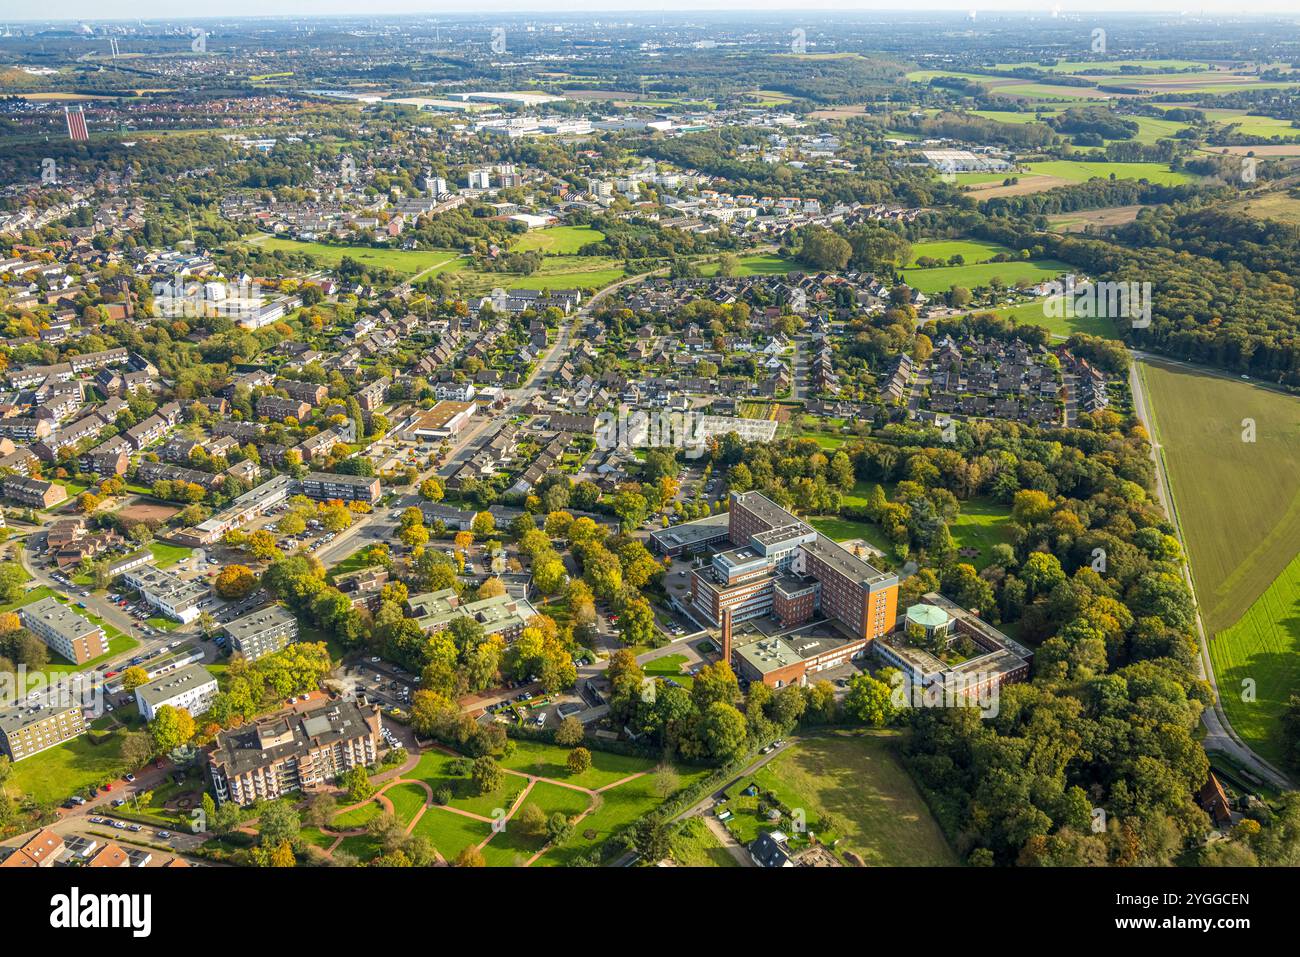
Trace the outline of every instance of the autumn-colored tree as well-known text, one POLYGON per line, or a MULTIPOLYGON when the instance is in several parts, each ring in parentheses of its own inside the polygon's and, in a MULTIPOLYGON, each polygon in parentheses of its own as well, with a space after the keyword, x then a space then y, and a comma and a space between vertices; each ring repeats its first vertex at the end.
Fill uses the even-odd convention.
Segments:
POLYGON ((221 597, 231 600, 237 600, 245 598, 253 591, 257 584, 257 578, 247 566, 233 563, 222 568, 214 583, 215 590, 221 597))

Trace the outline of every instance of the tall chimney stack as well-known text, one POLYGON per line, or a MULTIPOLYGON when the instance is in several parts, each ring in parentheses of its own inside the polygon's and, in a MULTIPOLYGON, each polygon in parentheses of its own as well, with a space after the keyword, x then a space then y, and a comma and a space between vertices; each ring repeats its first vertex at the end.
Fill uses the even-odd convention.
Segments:
POLYGON ((722 660, 731 666, 732 637, 732 609, 728 607, 723 609, 722 616, 722 660))

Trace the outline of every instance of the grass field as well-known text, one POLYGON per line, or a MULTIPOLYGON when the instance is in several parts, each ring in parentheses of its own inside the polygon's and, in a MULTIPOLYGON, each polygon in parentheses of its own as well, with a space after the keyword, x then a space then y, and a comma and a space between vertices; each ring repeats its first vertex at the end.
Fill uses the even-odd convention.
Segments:
POLYGON ((451 862, 467 845, 480 843, 491 834, 491 824, 450 812, 435 805, 427 810, 414 827, 413 832, 429 839, 442 857, 451 862))
POLYGON ((978 549, 978 556, 961 556, 960 560, 971 564, 982 570, 991 561, 991 549, 995 544, 1012 542, 1010 526, 1010 510, 1004 506, 986 499, 971 499, 960 503, 960 512, 950 531, 958 549, 978 549))
POLYGON ((410 779, 424 780, 436 792, 444 785, 452 790, 451 806, 485 817, 491 817, 499 810, 508 809, 525 785, 524 780, 516 776, 506 775, 500 788, 486 794, 477 794, 470 778, 451 774, 450 765, 454 758, 439 751, 427 751, 421 754, 417 767, 404 776, 410 779))
POLYGON ((625 277, 622 261, 611 257, 556 256, 544 259, 538 270, 530 275, 502 272, 480 272, 466 269, 458 272, 456 279, 470 293, 487 292, 494 288, 556 289, 563 288, 600 288, 625 277))
POLYGON ((335 830, 351 830, 363 827, 383 813, 384 808, 378 800, 373 800, 356 808, 337 814, 328 825, 335 830))
POLYGON ((999 253, 1013 253, 1011 249, 996 243, 974 240, 934 240, 914 243, 912 247, 912 258, 909 267, 915 267, 918 259, 926 257, 945 261, 956 255, 961 255, 967 265, 984 263, 999 253))
POLYGON ((563 256, 574 255, 585 245, 602 241, 605 237, 604 233, 589 226, 554 226, 548 228, 533 230, 523 235, 512 247, 512 252, 522 252, 534 250, 550 256, 563 256))
POLYGON ((734 856, 728 851, 700 817, 692 817, 684 821, 678 833, 673 836, 671 843, 671 857, 679 865, 689 867, 737 867, 741 866, 734 856))
POLYGON ((683 655, 669 655, 654 659, 643 666, 643 670, 648 677, 655 677, 670 678, 688 689, 693 686, 693 678, 681 672, 681 667, 688 659, 683 655))
POLYGON ((1001 306, 971 310, 972 313, 993 313, 1011 320, 1018 324, 1043 326, 1055 336, 1065 338, 1074 333, 1079 332, 1111 339, 1120 339, 1118 328, 1112 320, 1100 317, 1056 316, 1046 316, 1043 298, 1009 306, 1001 306))
POLYGON ((992 280, 999 279, 1005 286, 1010 287, 1022 282, 1033 284, 1056 277, 1071 269, 1067 264, 1053 260, 1031 260, 1025 261, 974 264, 926 269, 909 269, 903 271, 904 282, 926 294, 946 293, 954 285, 971 289, 988 286, 992 280))
POLYGON ((166 568, 174 565, 190 556, 193 550, 191 548, 158 542, 154 542, 149 547, 155 558, 156 565, 161 568, 166 568))
MULTIPOLYGON (((528 834, 512 819, 501 832, 494 834, 490 842, 481 849, 488 866, 520 866, 545 846, 546 836, 528 834)), ((592 800, 583 792, 546 782, 537 782, 519 808, 521 812, 525 805, 537 805, 548 818, 556 812, 562 813, 571 820, 590 807, 592 800)))
MULTIPOLYGON (((739 257, 739 267, 737 274, 741 276, 756 275, 781 275, 806 268, 799 263, 773 254, 756 254, 739 257)), ((700 263, 700 273, 704 276, 713 276, 718 273, 719 264, 715 262, 700 263)))
POLYGON ((1161 363, 1145 362, 1140 367, 1151 398, 1156 431, 1169 470, 1177 512, 1186 540, 1202 613, 1211 634, 1232 626, 1293 560, 1300 542, 1300 401, 1240 380, 1196 372, 1161 363), (1242 441, 1246 418, 1255 421, 1255 442, 1242 441))
POLYGON ((1109 178, 1113 175, 1117 179, 1144 179, 1157 184, 1177 184, 1191 182, 1195 178, 1187 174, 1171 170, 1167 164, 1135 162, 1127 163, 1105 162, 1088 162, 1065 160, 1054 160, 1028 164, 1029 170, 1035 174, 1059 177, 1074 182, 1085 182, 1093 178, 1109 178))
POLYGON ((1300 674, 1300 557, 1300 401, 1238 380, 1197 373, 1158 363, 1144 362, 1140 368, 1152 402, 1156 434, 1167 464, 1175 505, 1187 545, 1191 568, 1224 709, 1241 738, 1266 757, 1276 760, 1282 751, 1276 721, 1300 674), (1256 701, 1241 701, 1243 680, 1254 681, 1256 701), (1255 442, 1242 441, 1245 419, 1255 421, 1255 442))
POLYGON ((293 240, 260 235, 247 242, 269 251, 280 250, 309 255, 325 266, 337 266, 346 255, 366 265, 379 267, 409 277, 438 266, 440 272, 455 268, 463 259, 457 251, 443 249, 425 250, 409 250, 373 248, 368 246, 343 246, 293 240))
POLYGON ((383 795, 392 803, 395 817, 404 828, 414 819, 420 808, 424 807, 426 803, 426 794, 423 788, 416 784, 409 782, 394 785, 385 790, 383 795))
MULTIPOLYGON (((890 751, 891 733, 858 732, 821 735, 798 740, 750 779, 762 790, 771 792, 789 809, 802 809, 809 830, 816 832, 826 813, 840 823, 842 834, 820 827, 829 840, 839 839, 834 849, 839 855, 853 854, 868 866, 954 866, 956 859, 907 772, 890 751)), ((755 811, 746 805, 746 798, 732 798, 734 818, 727 824, 740 842, 747 843, 766 827, 755 811)))
POLYGON ((1291 694, 1300 688, 1300 556, 1297 556, 1236 623, 1213 637, 1210 644, 1211 658, 1219 685, 1223 707, 1234 729, 1251 748, 1275 763, 1282 763, 1284 751, 1279 722, 1291 694), (1247 681, 1254 681, 1255 701, 1243 700, 1242 691, 1247 681))
POLYGON ((116 733, 101 738, 94 744, 91 735, 83 735, 14 764, 6 785, 11 796, 16 790, 38 802, 61 802, 71 795, 116 777, 128 770, 124 765, 121 756, 122 734, 116 733))
POLYGON ((651 771, 655 765, 648 759, 596 750, 592 751, 592 766, 577 776, 568 770, 566 763, 569 749, 537 741, 517 739, 515 752, 501 761, 503 767, 524 773, 570 783, 581 787, 599 789, 636 773, 651 771))

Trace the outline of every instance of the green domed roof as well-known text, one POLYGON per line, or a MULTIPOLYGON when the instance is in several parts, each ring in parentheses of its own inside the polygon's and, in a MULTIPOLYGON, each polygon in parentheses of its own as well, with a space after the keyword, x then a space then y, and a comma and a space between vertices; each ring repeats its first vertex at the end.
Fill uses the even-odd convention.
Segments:
POLYGON ((906 615, 908 621, 924 627, 928 630, 945 625, 950 620, 948 614, 940 608, 929 604, 915 604, 908 609, 906 615))

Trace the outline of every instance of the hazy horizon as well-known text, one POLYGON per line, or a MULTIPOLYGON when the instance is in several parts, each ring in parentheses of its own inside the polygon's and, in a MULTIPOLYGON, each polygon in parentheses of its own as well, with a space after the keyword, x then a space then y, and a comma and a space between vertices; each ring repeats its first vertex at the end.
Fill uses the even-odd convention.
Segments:
POLYGON ((1119 14, 1137 16, 1179 13, 1192 17, 1229 16, 1238 20, 1300 15, 1295 0, 1264 0, 1243 14, 1240 4, 1219 0, 1190 4, 1181 0, 1150 0, 1143 10, 1135 11, 1130 0, 1096 0, 1082 5, 1038 0, 980 0, 964 5, 947 0, 880 0, 857 0, 792 7, 789 0, 708 0, 704 4, 675 0, 649 6, 642 0, 567 0, 562 4, 541 0, 483 0, 467 10, 463 5, 415 0, 376 0, 360 4, 354 0, 232 0, 206 5, 201 13, 179 14, 174 3, 163 0, 64 0, 50 5, 43 16, 0 16, 0 23, 32 23, 64 21, 162 20, 182 22, 227 17, 245 18, 371 16, 479 16, 487 14, 518 15, 618 14, 622 15, 666 13, 700 14, 762 12, 780 14, 919 12, 965 14, 974 9, 978 13, 1048 15, 1055 9, 1060 15, 1119 14))

